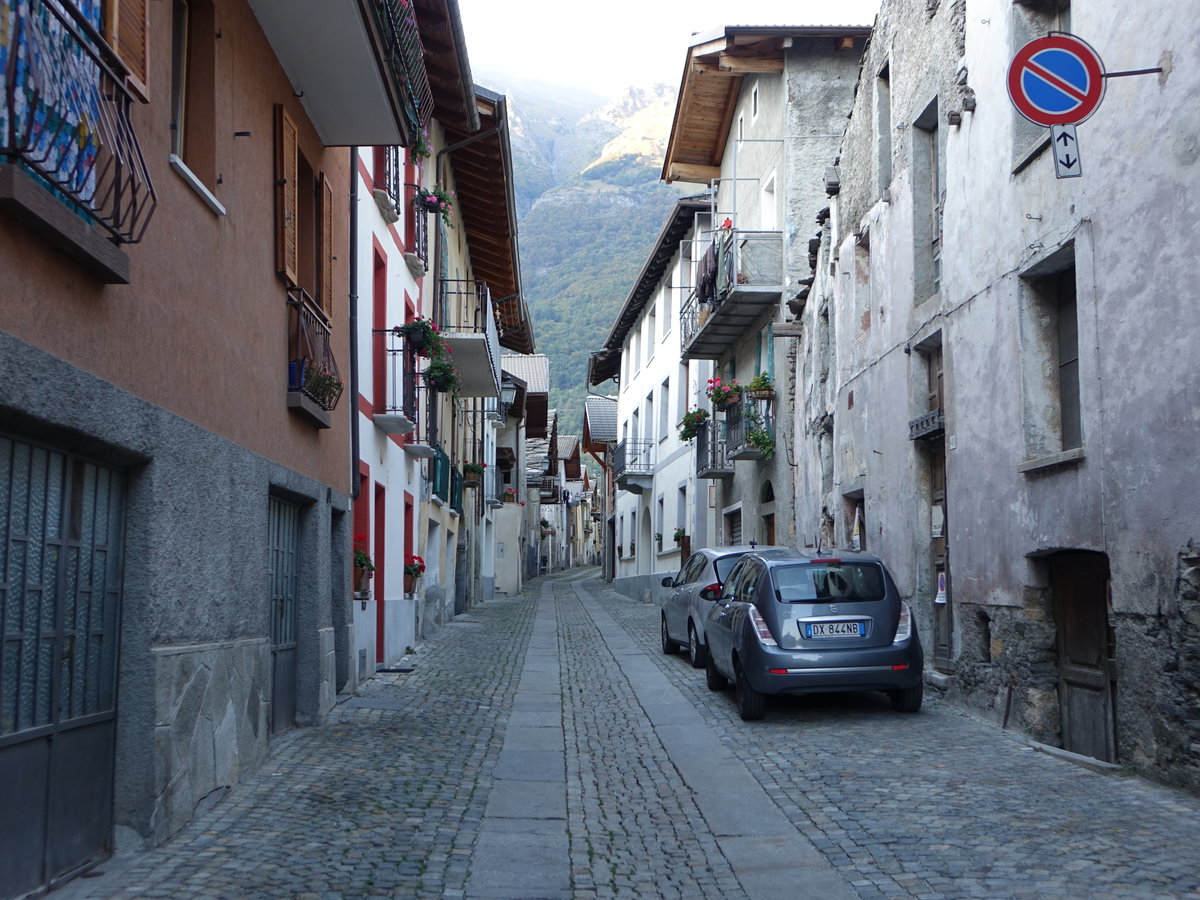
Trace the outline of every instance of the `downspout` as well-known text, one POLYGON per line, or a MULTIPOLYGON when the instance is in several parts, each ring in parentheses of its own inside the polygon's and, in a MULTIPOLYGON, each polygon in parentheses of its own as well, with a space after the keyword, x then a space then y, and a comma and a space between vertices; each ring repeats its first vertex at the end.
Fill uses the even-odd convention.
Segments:
POLYGON ((349 336, 351 409, 350 414, 351 438, 351 464, 350 495, 352 501, 356 501, 360 495, 361 477, 359 472, 360 442, 358 422, 359 371, 358 352, 358 279, 357 260, 358 238, 358 147, 353 145, 350 149, 350 178, 349 271, 349 336))

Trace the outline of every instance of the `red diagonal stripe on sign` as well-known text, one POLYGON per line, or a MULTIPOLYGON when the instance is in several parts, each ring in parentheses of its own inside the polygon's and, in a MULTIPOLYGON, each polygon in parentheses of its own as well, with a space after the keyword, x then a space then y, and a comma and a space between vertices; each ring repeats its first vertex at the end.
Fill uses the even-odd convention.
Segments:
POLYGON ((1062 91, 1082 104, 1087 98, 1087 92, 1080 89, 1073 84, 1063 79, 1055 73, 1039 64, 1034 57, 1026 63, 1026 68, 1034 75, 1041 78, 1054 87, 1062 91))

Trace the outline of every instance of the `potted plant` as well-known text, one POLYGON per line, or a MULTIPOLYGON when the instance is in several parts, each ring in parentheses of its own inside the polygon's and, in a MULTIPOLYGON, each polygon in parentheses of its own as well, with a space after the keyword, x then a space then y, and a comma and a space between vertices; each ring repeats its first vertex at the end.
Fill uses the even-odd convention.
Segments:
POLYGON ((550 535, 554 533, 554 529, 548 519, 542 518, 540 521, 541 535, 550 535))
POLYGON ((515 488, 510 487, 504 489, 502 497, 504 502, 515 502, 517 499, 517 493, 515 488))
POLYGON ((658 551, 662 549, 663 534, 656 532, 654 535, 654 539, 656 543, 658 551))
POLYGON ((436 390, 443 392, 458 392, 461 385, 458 372, 447 352, 433 357, 423 373, 423 377, 428 385, 436 390))
POLYGON ((354 534, 353 543, 354 587, 356 595, 366 594, 366 596, 357 596, 363 603, 364 609, 366 600, 369 596, 370 582, 376 567, 375 567, 369 554, 365 548, 368 539, 367 534, 354 534))
POLYGON ((630 556, 636 555, 636 550, 635 543, 631 540, 629 547, 629 552, 630 556))
POLYGON ((759 399, 768 399, 774 396, 774 387, 772 379, 769 373, 763 371, 758 374, 747 384, 746 389, 750 396, 759 399))
POLYGON ((621 558, 624 554, 624 544, 618 544, 616 548, 618 558, 621 558))
POLYGON ((404 590, 407 595, 413 592, 416 580, 422 577, 426 567, 423 559, 419 556, 412 554, 406 556, 404 568, 404 590))
POLYGON ((714 405, 724 407, 735 404, 740 400, 742 388, 735 378, 726 383, 715 377, 707 380, 706 394, 712 401, 714 405))
POLYGON ((703 430, 710 416, 709 412, 705 409, 697 409, 685 413, 680 423, 679 436, 681 440, 690 440, 698 436, 703 430))
POLYGON ((417 165, 420 159, 428 158, 431 154, 431 150, 429 142, 428 128, 422 128, 421 134, 415 138, 412 145, 409 150, 410 161, 417 165))
POLYGON ((426 212, 438 213, 441 217, 444 224, 450 228, 454 227, 452 220, 455 193, 435 185, 432 189, 418 188, 413 201, 417 208, 426 212))
POLYGON ((319 367, 311 363, 306 363, 303 388, 323 409, 331 410, 335 407, 344 387, 342 379, 327 369, 319 367))
POLYGON ((469 486, 478 486, 486 468, 486 463, 480 463, 468 462, 463 464, 464 485, 469 486))
POLYGON ((423 357, 430 357, 441 352, 443 345, 442 340, 436 325, 431 321, 421 317, 394 328, 392 332, 403 337, 408 345, 419 355, 423 357))
POLYGON ((760 452, 762 459, 769 460, 773 458, 775 447, 775 441, 773 435, 765 427, 753 426, 748 431, 746 435, 746 443, 760 452))
POLYGON ((681 526, 676 528, 673 534, 673 539, 675 543, 680 543, 686 536, 685 527, 681 526))

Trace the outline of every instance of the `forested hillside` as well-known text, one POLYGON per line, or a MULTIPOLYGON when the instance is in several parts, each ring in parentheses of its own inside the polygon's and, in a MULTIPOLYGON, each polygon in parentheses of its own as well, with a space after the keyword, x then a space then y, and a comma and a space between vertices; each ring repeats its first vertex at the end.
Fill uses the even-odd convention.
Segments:
POLYGON ((663 152, 674 107, 674 91, 664 86, 632 90, 613 104, 581 93, 557 93, 552 85, 480 80, 509 97, 524 289, 539 352, 550 356, 551 406, 559 410, 561 434, 580 434, 588 355, 602 345, 674 201, 685 191, 659 181, 663 152))

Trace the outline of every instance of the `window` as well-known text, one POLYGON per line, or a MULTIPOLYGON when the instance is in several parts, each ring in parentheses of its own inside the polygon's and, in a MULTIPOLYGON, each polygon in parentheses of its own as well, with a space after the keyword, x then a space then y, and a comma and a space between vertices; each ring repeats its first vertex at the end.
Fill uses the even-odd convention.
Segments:
POLYGON ((656 303, 652 301, 648 308, 648 314, 646 318, 647 339, 646 340, 646 357, 647 361, 652 360, 655 352, 656 336, 656 303))
MULTIPOLYGON (((1070 0, 1013 0, 1010 23, 1010 57, 1029 41, 1053 31, 1070 31, 1070 0)), ((1013 124, 1013 141, 1014 169, 1020 170, 1049 144, 1049 130, 1028 121, 1015 108, 1010 110, 1013 124)))
POLYGON ((772 172, 765 181, 760 191, 760 214, 761 230, 766 231, 774 231, 778 229, 777 205, 776 200, 776 176, 772 172))
POLYGON ((751 95, 751 108, 752 122, 757 119, 759 112, 759 89, 757 84, 752 88, 751 95))
POLYGON ((659 395, 659 436, 660 440, 665 438, 671 432, 669 399, 670 383, 669 378, 663 380, 660 386, 659 395))
POLYGON ((211 0, 172 0, 171 166, 212 206, 215 201, 211 192, 217 178, 215 108, 215 20, 211 0))
POLYGON ((940 278, 942 235, 942 215, 944 200, 944 165, 938 120, 938 102, 936 97, 915 121, 912 131, 913 139, 914 301, 919 304, 940 291, 940 278))
POLYGON ((1027 460, 1055 459, 1065 452, 1082 448, 1084 442, 1081 411, 1076 273, 1073 245, 1061 249, 1023 276, 1020 326, 1024 429, 1027 460))
POLYGON ((890 83, 890 66, 885 63, 876 80, 876 113, 875 122, 877 190, 880 194, 889 187, 892 179, 892 137, 890 83))
POLYGON ((688 410, 689 406, 689 384, 688 363, 680 363, 677 381, 677 420, 681 420, 688 410))

